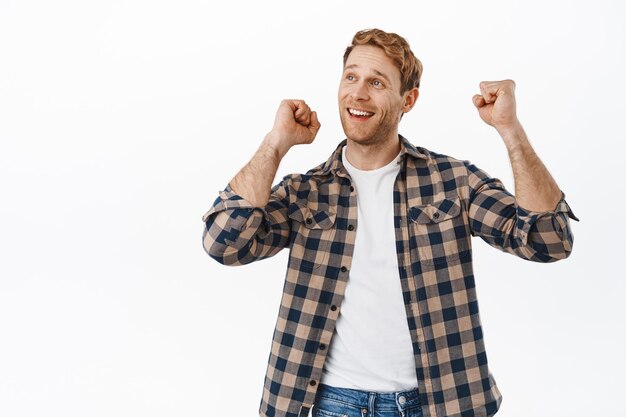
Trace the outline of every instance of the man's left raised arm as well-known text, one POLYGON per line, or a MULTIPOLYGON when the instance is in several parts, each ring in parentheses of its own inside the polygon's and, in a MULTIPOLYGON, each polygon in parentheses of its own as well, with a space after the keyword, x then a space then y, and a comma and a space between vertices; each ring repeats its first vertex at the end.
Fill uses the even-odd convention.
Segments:
MULTIPOLYGON (((480 83, 480 93, 472 98, 482 120, 496 129, 504 142, 507 149, 513 172, 515 187, 516 221, 510 225, 519 230, 500 231, 518 237, 517 252, 529 250, 528 255, 538 249, 545 251, 540 258, 552 260, 561 259, 570 255, 573 238, 567 217, 578 220, 565 201, 565 196, 532 147, 524 130, 516 115, 515 84, 513 80, 485 81, 480 83), (563 253, 558 253, 559 241, 563 244, 563 253), (528 248, 518 248, 527 244, 528 248), (556 249, 556 254, 550 252, 556 249)), ((534 260, 535 256, 522 256, 534 260)), ((470 177, 470 188, 472 182, 470 177)))

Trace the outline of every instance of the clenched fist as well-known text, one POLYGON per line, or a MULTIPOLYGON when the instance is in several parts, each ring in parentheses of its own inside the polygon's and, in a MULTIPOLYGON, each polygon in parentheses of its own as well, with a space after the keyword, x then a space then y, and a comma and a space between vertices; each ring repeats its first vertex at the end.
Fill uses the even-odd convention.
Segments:
POLYGON ((481 94, 473 95, 473 103, 476 107, 482 120, 495 128, 499 131, 503 131, 516 126, 519 122, 516 115, 516 105, 514 92, 516 83, 512 80, 504 80, 502 81, 484 81, 479 84, 481 94))
POLYGON ((270 144, 274 147, 283 155, 294 145, 312 143, 318 132, 321 126, 318 119, 316 112, 311 110, 304 100, 288 99, 282 101, 277 111, 273 128, 269 135, 270 144))

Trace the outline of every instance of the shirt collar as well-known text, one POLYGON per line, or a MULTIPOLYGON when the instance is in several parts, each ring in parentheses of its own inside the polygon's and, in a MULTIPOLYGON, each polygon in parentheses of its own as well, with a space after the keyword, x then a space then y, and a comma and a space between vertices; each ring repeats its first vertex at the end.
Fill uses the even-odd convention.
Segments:
MULTIPOLYGON (((337 147, 326 162, 317 167, 312 169, 309 174, 314 176, 339 175, 345 176, 346 171, 341 159, 343 147, 347 144, 347 139, 344 139, 337 147)), ((406 156, 428 160, 427 151, 423 148, 414 146, 405 138, 401 135, 399 135, 401 146, 400 154, 398 160, 401 164, 405 159, 406 156)))

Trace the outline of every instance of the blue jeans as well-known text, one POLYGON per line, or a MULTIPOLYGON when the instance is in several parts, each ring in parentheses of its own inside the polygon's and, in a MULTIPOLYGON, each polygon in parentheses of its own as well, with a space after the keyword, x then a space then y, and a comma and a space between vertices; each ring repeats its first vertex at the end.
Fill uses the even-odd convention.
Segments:
POLYGON ((422 417, 421 406, 417 388, 408 391, 386 392, 375 392, 344 388, 332 387, 321 383, 318 388, 312 409, 312 417, 422 417))

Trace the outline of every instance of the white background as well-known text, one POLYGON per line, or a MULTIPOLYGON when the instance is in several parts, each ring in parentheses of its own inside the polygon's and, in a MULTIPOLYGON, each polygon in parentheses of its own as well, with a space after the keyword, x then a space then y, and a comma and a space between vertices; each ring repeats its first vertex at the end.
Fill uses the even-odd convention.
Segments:
POLYGON ((277 173, 303 172, 325 160, 343 137, 335 102, 343 52, 355 31, 373 26, 404 35, 424 65, 421 94, 415 109, 404 118, 399 131, 418 145, 475 163, 514 190, 506 149, 495 131, 481 121, 471 101, 481 80, 514 79, 517 85, 518 114, 537 152, 556 179, 581 223, 572 222, 576 242, 570 259, 552 264, 534 264, 500 252, 474 239, 475 270, 490 367, 505 398, 498 416, 623 416, 625 302, 624 185, 625 49, 624 8, 620 1, 430 1, 274 2, 242 1, 216 4, 205 1, 34 1, 0 0, 0 416, 257 416, 288 253, 238 269, 221 266, 202 251, 202 216, 230 179, 247 162, 272 124, 281 98, 304 98, 319 114, 323 127, 313 145, 292 148, 277 173))

